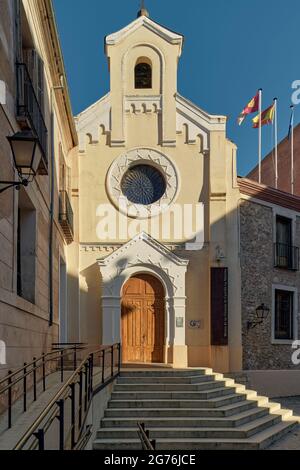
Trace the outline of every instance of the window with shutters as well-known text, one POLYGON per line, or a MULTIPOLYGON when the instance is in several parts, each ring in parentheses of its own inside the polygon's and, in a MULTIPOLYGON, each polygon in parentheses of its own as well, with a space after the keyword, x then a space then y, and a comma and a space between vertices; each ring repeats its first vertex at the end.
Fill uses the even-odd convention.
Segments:
POLYGON ((217 346, 223 346, 228 345, 228 268, 217 268, 213 267, 211 270, 211 344, 217 346))
POLYGON ((35 302, 36 270, 36 210, 28 196, 25 190, 22 187, 19 193, 18 215, 17 232, 17 295, 34 304, 35 302))
POLYGON ((42 152, 42 158, 38 170, 39 174, 48 174, 48 130, 44 120, 45 108, 45 87, 44 64, 36 48, 24 8, 23 3, 19 0, 13 0, 15 3, 15 33, 16 45, 15 49, 16 63, 16 116, 21 129, 30 129, 37 135, 42 152))
POLYGON ((295 294, 293 291, 280 289, 275 289, 275 296, 274 303, 275 307, 274 312, 274 340, 294 340, 294 301, 295 294))
POLYGON ((293 235, 292 233, 293 223, 292 219, 278 215, 276 218, 276 232, 275 255, 275 267, 284 269, 297 271, 299 268, 299 251, 298 247, 293 246, 293 235))
POLYGON ((65 236, 66 241, 70 244, 73 240, 74 232, 74 225, 73 218, 74 218, 71 200, 72 200, 71 187, 71 168, 67 165, 64 154, 62 145, 60 142, 59 147, 59 212, 59 220, 65 236))
POLYGON ((23 55, 24 63, 26 64, 28 72, 32 82, 36 97, 40 107, 42 114, 44 114, 44 64, 38 53, 35 49, 23 49, 23 55))

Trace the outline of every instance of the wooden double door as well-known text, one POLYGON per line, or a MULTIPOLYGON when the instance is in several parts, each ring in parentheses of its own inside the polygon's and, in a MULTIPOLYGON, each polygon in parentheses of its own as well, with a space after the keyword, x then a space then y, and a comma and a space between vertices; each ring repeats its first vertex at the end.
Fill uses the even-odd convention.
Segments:
POLYGON ((123 362, 134 362, 157 363, 164 362, 165 322, 165 301, 164 288, 158 279, 152 276, 145 274, 140 274, 129 279, 123 288, 122 297, 122 358, 123 362))

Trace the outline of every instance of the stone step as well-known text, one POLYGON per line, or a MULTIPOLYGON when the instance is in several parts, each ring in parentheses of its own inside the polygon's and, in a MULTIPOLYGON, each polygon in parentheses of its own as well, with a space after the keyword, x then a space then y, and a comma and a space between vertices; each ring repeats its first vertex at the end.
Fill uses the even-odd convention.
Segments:
MULTIPOLYGON (((246 439, 237 439, 215 438, 211 439, 199 438, 170 438, 172 439, 162 438, 156 440, 156 450, 231 450, 256 450, 265 448, 294 429, 297 424, 296 422, 280 422, 246 439)), ((94 450, 141 450, 141 444, 139 439, 96 439, 93 446, 94 450)), ((150 433, 150 438, 152 438, 150 433)))
POLYGON ((162 408, 169 408, 171 403, 173 407, 181 407, 181 403, 188 408, 201 408, 214 409, 223 406, 229 405, 234 403, 238 403, 245 402, 246 400, 244 395, 233 394, 231 395, 227 395, 224 397, 220 397, 214 398, 210 400, 199 400, 195 399, 185 400, 180 400, 158 399, 158 400, 154 397, 148 399, 140 400, 117 400, 111 399, 108 404, 108 408, 135 408, 139 407, 144 408, 152 408, 151 403, 155 403, 158 406, 162 408))
POLYGON ((166 383, 187 384, 196 382, 199 383, 212 381, 216 379, 221 379, 223 378, 222 374, 216 374, 212 375, 203 375, 183 376, 179 376, 175 375, 171 376, 167 376, 163 375, 159 376, 152 376, 154 377, 149 376, 131 377, 132 376, 127 377, 119 376, 117 382, 119 384, 131 384, 148 383, 153 384, 166 383))
MULTIPOLYGON (((145 400, 141 401, 131 400, 111 400, 108 404, 108 409, 112 410, 119 409, 122 414, 127 410, 142 408, 145 409, 153 408, 157 410, 161 410, 172 407, 176 412, 180 409, 192 408, 193 409, 199 410, 208 416, 228 416, 238 411, 243 411, 257 406, 257 402, 243 400, 227 401, 220 407, 204 406, 203 401, 201 400, 183 400, 179 401, 171 400, 145 400)), ((276 407, 280 408, 279 403, 276 407)), ((211 402, 209 402, 210 406, 211 402)))
POLYGON ((281 409, 280 404, 270 402, 267 397, 259 396, 255 391, 247 390, 245 386, 207 368, 178 370, 171 369, 165 370, 122 370, 112 394, 94 444, 94 449, 117 450, 139 450, 141 446, 137 431, 137 422, 143 422, 150 433, 150 439, 156 439, 156 450, 241 449, 253 449, 266 448, 277 439, 293 429, 297 422, 291 411, 281 409))
MULTIPOLYGON (((229 417, 198 417, 194 415, 189 416, 189 415, 182 416, 174 415, 174 409, 170 414, 165 416, 155 415, 153 413, 149 417, 147 414, 134 416, 122 417, 118 416, 113 418, 111 417, 104 417, 101 421, 101 427, 131 427, 135 426, 138 418, 138 421, 145 423, 146 428, 161 427, 236 427, 264 416, 268 415, 268 409, 262 408, 258 408, 254 410, 248 410, 229 417)), ((167 413, 168 410, 161 410, 167 413)), ((280 416, 274 416, 279 419, 280 419, 280 416)))
POLYGON ((218 397, 223 397, 227 395, 232 395, 235 390, 233 387, 222 387, 214 390, 205 392, 201 391, 191 391, 187 392, 183 391, 178 392, 172 391, 146 391, 130 392, 120 391, 112 393, 112 400, 124 400, 129 399, 140 400, 153 398, 154 399, 175 399, 179 400, 184 399, 202 399, 207 400, 212 399, 218 397))
POLYGON ((144 376, 151 377, 158 377, 163 376, 167 377, 174 376, 188 377, 197 375, 198 376, 209 375, 213 374, 212 369, 208 368, 198 368, 194 369, 163 369, 159 370, 155 369, 151 370, 144 369, 134 370, 130 369, 126 370, 127 369, 121 369, 120 376, 121 378, 126 377, 140 377, 144 376))
MULTIPOLYGON (((253 409, 258 409, 256 403, 245 401, 244 403, 236 405, 236 404, 229 406, 216 409, 213 408, 209 409, 203 408, 173 407, 172 401, 168 409, 167 407, 159 408, 160 407, 146 408, 137 407, 135 408, 107 408, 105 411, 105 417, 134 417, 134 416, 138 417, 142 416, 146 417, 157 416, 161 417, 170 416, 180 416, 209 417, 207 418, 216 417, 221 417, 232 416, 232 415, 253 409)), ((279 403, 276 409, 280 409, 279 403)))
POLYGON ((134 392, 147 390, 148 392, 153 391, 198 391, 196 390, 203 391, 214 389, 218 389, 227 385, 234 385, 233 381, 227 384, 225 381, 211 381, 198 384, 188 384, 176 383, 168 384, 162 383, 158 384, 150 383, 121 384, 117 384, 113 387, 115 392, 121 391, 134 392))
MULTIPOLYGON (((194 428, 196 427, 183 427, 179 429, 170 427, 171 428, 149 428, 151 439, 172 438, 181 438, 185 439, 190 438, 215 438, 232 439, 247 438, 270 427, 280 422, 280 418, 277 416, 268 415, 266 416, 252 421, 236 428, 220 427, 216 428, 212 427, 194 428)), ((102 428, 97 433, 97 439, 130 439, 128 438, 135 439, 137 434, 137 425, 136 427, 126 428, 102 428)))

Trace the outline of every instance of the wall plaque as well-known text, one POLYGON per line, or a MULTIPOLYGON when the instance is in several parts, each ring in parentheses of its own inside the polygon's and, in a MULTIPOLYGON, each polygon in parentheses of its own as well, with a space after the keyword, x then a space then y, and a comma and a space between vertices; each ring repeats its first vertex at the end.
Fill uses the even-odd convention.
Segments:
POLYGON ((176 327, 179 328, 183 328, 184 326, 184 318, 182 317, 176 317, 176 327))
POLYGON ((200 329, 201 327, 201 321, 199 320, 190 320, 189 325, 190 328, 193 329, 200 329))

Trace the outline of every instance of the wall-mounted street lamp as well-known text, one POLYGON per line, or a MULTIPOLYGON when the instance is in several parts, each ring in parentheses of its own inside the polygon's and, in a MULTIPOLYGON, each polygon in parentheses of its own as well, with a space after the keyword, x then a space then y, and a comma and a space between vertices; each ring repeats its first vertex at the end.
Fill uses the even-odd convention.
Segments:
POLYGON ((5 185, 5 187, 0 190, 1 193, 14 186, 18 191, 21 186, 27 187, 29 183, 31 183, 36 175, 42 155, 41 148, 37 136, 30 130, 25 131, 18 132, 12 136, 7 137, 12 151, 15 169, 17 170, 19 179, 18 181, 0 181, 0 185, 5 185))
POLYGON ((268 316, 270 312, 270 309, 263 303, 258 307, 256 308, 254 320, 252 321, 248 321, 247 324, 247 330, 255 328, 256 326, 263 323, 263 322, 268 316))

